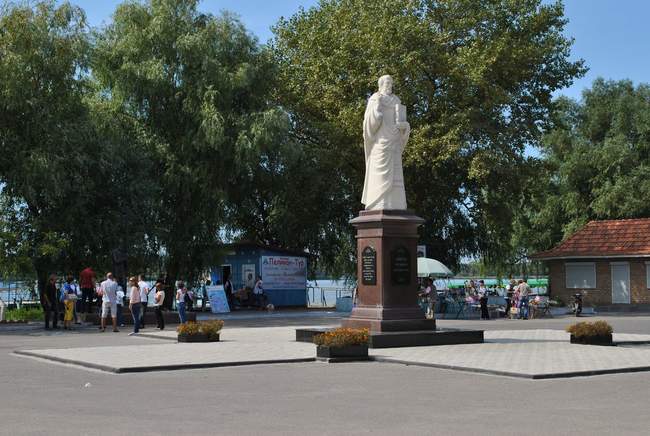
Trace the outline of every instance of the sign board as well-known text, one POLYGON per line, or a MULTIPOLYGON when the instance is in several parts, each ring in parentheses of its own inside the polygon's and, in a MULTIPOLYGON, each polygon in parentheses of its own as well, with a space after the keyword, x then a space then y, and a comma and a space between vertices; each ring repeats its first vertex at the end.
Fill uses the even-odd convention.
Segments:
POLYGON ((418 245, 417 248, 417 256, 418 258, 423 257, 427 258, 426 254, 427 250, 426 248, 426 245, 418 245))
POLYGON ((377 258, 376 251, 372 246, 367 246, 362 250, 361 259, 361 266, 362 284, 372 286, 376 285, 377 277, 377 258))
POLYGON ((306 290, 307 271, 307 263, 305 257, 277 256, 261 256, 261 273, 263 281, 264 290, 284 289, 306 290))
POLYGON ((255 276, 255 264, 243 264, 242 267, 242 282, 241 282, 244 286, 248 288, 253 289, 255 282, 256 277, 255 276))
POLYGON ((225 292, 223 285, 214 285, 212 286, 207 286, 206 290, 210 303, 211 313, 226 313, 230 312, 230 310, 225 292))
POLYGON ((409 285, 411 281, 411 261, 410 254, 407 248, 403 246, 400 246, 391 251, 390 258, 390 262, 391 282, 395 285, 409 285))

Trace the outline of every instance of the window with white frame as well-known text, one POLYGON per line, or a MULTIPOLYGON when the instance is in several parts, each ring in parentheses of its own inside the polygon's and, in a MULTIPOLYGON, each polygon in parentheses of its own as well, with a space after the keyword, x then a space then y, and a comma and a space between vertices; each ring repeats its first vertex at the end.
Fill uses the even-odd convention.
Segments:
POLYGON ((646 288, 649 289, 650 289, 650 262, 646 262, 646 288))
POLYGON ((591 262, 578 262, 574 263, 565 263, 566 288, 581 289, 592 289, 596 288, 596 272, 595 263, 591 262))

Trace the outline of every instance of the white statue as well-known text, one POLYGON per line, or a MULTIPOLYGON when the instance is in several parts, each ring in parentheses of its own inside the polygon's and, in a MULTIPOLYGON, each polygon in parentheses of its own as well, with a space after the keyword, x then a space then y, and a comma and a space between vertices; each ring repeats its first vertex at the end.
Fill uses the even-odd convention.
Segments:
POLYGON ((392 94, 393 81, 391 76, 385 75, 378 80, 379 91, 373 94, 368 101, 363 123, 363 132, 366 170, 362 200, 366 210, 373 210, 392 209, 403 210, 407 209, 402 163, 402 154, 410 133, 410 126, 406 119, 406 108, 401 103, 399 98, 392 94))

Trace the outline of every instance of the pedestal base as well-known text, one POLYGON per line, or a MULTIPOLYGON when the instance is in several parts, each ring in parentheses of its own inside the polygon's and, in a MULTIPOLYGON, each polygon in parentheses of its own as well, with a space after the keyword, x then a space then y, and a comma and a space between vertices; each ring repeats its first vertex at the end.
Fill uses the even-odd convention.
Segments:
MULTIPOLYGON (((475 344, 484 342, 484 330, 470 330, 444 329, 442 330, 409 331, 389 332, 372 332, 369 336, 369 348, 383 348, 406 347, 446 345, 467 344, 475 344)), ((332 330, 327 328, 304 328, 296 330, 296 342, 302 342, 313 343, 313 336, 332 330)))
POLYGON ((369 329, 371 333, 386 332, 435 330, 435 320, 428 319, 418 304, 417 258, 416 253, 418 234, 418 227, 425 221, 408 210, 373 210, 361 212, 351 223, 357 230, 357 245, 358 259, 357 274, 358 280, 357 303, 349 317, 342 322, 343 327, 369 329))
POLYGON ((408 319, 376 319, 357 317, 351 317, 342 321, 341 326, 347 328, 367 328, 371 333, 380 332, 400 332, 421 331, 426 330, 431 331, 435 331, 436 325, 434 319, 427 319, 423 317, 408 319))

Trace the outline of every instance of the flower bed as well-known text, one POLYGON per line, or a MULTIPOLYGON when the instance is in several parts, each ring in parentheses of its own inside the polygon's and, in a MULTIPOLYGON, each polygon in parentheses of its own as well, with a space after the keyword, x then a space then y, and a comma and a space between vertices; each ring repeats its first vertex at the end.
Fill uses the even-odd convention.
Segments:
POLYGON ((368 344, 369 334, 367 329, 360 329, 340 328, 314 336, 314 342, 317 346, 317 358, 348 360, 368 360, 368 344))
POLYGON ((211 321, 192 322, 188 322, 177 327, 178 337, 178 342, 218 342, 220 338, 220 331, 224 323, 222 320, 209 320, 211 321))
POLYGON ((593 345, 613 345, 612 336, 613 329, 606 321, 597 321, 595 322, 582 322, 573 324, 567 327, 565 330, 571 334, 570 341, 571 343, 593 345))

